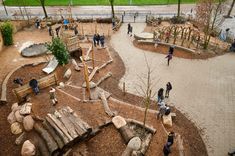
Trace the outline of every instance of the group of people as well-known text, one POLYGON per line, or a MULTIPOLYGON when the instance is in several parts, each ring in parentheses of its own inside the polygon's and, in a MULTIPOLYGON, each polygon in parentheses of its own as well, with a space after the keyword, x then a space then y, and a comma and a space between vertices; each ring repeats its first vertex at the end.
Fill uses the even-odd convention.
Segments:
MULTIPOLYGON (((33 77, 29 82, 29 85, 32 89, 36 96, 37 95, 38 95, 40 91, 39 89, 39 85, 37 80, 33 77)), ((58 103, 58 101, 56 97, 55 90, 56 92, 55 88, 51 87, 49 92, 51 103, 52 101, 53 106, 58 103)), ((23 86, 23 82, 22 78, 15 78, 13 81, 14 83, 20 85, 18 86, 23 86)))
POLYGON ((164 90, 165 89, 161 88, 158 90, 157 103, 159 111, 157 115, 158 120, 160 116, 161 118, 164 115, 169 115, 171 111, 170 107, 168 106, 167 105, 164 101, 164 98, 169 98, 169 94, 172 89, 172 86, 170 82, 169 81, 166 85, 165 97, 164 94, 164 90))
POLYGON ((93 37, 93 41, 95 48, 98 44, 98 46, 104 47, 105 39, 104 33, 103 35, 99 35, 97 32, 96 35, 95 33, 93 37))

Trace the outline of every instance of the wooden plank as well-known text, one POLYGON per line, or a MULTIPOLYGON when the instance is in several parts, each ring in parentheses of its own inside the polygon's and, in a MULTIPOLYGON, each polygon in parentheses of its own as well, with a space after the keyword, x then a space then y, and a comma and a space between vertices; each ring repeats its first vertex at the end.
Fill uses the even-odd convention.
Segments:
POLYGON ((113 117, 115 115, 110 109, 108 105, 107 99, 106 98, 104 92, 101 92, 99 96, 101 98, 104 109, 107 114, 111 117, 113 117))
POLYGON ((52 126, 63 141, 66 145, 69 141, 69 140, 60 129, 61 128, 57 127, 57 125, 48 117, 46 117, 47 122, 51 125, 49 126, 52 126))
POLYGON ((49 121, 44 120, 42 123, 43 127, 48 130, 48 131, 54 139, 61 150, 64 146, 64 143, 60 136, 58 135, 57 134, 55 130, 48 122, 49 121))
POLYGON ((69 134, 67 130, 61 122, 52 114, 47 114, 47 116, 58 126, 56 127, 60 127, 59 128, 65 135, 69 140, 70 141, 74 140, 73 139, 69 134))
POLYGON ((61 109, 62 110, 58 110, 60 111, 56 113, 59 113, 60 117, 57 118, 63 123, 63 124, 69 133, 74 139, 78 137, 80 135, 77 134, 73 124, 68 118, 64 113, 63 115, 63 110, 61 109))
POLYGON ((100 68, 96 67, 95 67, 92 72, 89 76, 88 80, 89 78, 89 82, 90 82, 98 70, 100 68))
POLYGON ((51 155, 58 149, 58 145, 57 144, 50 134, 41 126, 37 123, 34 124, 34 129, 36 130, 43 139, 47 145, 49 151, 51 155))

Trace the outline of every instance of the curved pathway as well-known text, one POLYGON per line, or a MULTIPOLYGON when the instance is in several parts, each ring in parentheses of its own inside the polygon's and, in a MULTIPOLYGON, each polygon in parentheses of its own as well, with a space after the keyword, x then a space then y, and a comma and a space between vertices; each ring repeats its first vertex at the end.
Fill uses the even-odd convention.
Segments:
MULTIPOLYGON (((165 86, 168 81, 172 82, 173 86, 169 101, 171 105, 175 105, 180 110, 184 113, 202 130, 201 132, 203 139, 206 144, 209 156, 226 156, 229 150, 235 149, 235 69, 235 53, 231 53, 206 60, 192 60, 173 57, 169 67, 167 66, 167 62, 164 55, 145 51, 137 48, 133 46, 131 38, 126 34, 128 25, 124 24, 117 33, 112 36, 111 43, 115 50, 117 51, 124 62, 126 68, 126 72, 119 85, 121 87, 123 82, 125 82, 127 91, 131 93, 137 94, 138 87, 141 83, 139 77, 147 74, 145 59, 145 55, 152 70, 153 81, 157 82, 155 87, 156 91, 160 88, 165 86)), ((138 24, 132 24, 134 33, 136 32, 140 32, 144 29, 145 25, 143 22, 138 24)))

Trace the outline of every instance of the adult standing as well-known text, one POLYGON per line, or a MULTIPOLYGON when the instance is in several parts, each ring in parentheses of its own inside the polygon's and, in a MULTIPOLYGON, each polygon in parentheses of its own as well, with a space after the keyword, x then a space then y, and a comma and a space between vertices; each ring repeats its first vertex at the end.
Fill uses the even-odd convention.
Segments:
POLYGON ((173 55, 175 46, 173 45, 169 47, 169 49, 168 54, 169 54, 173 55))
POLYGON ((172 145, 173 145, 175 136, 175 133, 173 131, 168 134, 167 143, 170 148, 172 145))
POLYGON ((170 147, 168 144, 165 144, 163 148, 163 152, 164 156, 168 156, 171 152, 170 147))
POLYGON ((99 47, 100 41, 100 36, 97 32, 96 37, 96 42, 99 47))
POLYGON ((100 36, 100 39, 101 47, 104 47, 104 41, 105 43, 104 39, 105 40, 104 34, 100 36))
POLYGON ((130 32, 129 30, 130 36, 131 37, 132 36, 133 28, 134 27, 130 26, 130 32))
POLYGON ((162 89, 161 87, 158 91, 158 96, 157 103, 161 103, 163 101, 164 97, 163 93, 164 91, 163 87, 162 89))
POLYGON ((127 34, 129 35, 131 27, 130 23, 128 23, 128 29, 127 34))
POLYGON ((98 35, 94 34, 93 39, 94 46, 96 47, 96 44, 97 36, 98 35))
POLYGON ((165 98, 169 98, 169 93, 172 89, 172 86, 170 82, 169 81, 166 85, 166 87, 165 98))

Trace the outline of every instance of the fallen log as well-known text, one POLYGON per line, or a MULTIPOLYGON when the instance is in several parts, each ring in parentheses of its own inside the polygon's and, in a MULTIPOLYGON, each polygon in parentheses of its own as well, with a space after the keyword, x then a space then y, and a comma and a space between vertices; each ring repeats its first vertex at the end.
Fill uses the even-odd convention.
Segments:
POLYGON ((48 131, 54 139, 61 150, 64 146, 64 142, 63 141, 57 134, 51 125, 45 120, 42 124, 44 128, 48 130, 48 131))
MULTIPOLYGON (((91 126, 89 125, 81 119, 80 119, 76 113, 74 111, 71 115, 75 118, 76 123, 80 124, 78 125, 82 127, 81 128, 85 129, 90 133, 92 130, 91 126)), ((72 109, 71 108, 67 106, 66 109, 68 112, 71 112, 72 109)))
POLYGON ((59 128, 65 135, 69 140, 70 141, 74 140, 73 139, 69 134, 67 130, 61 122, 52 114, 47 114, 48 117, 55 123, 58 128, 59 126, 59 128))
POLYGON ((126 125, 118 129, 118 130, 120 133, 126 144, 128 144, 129 141, 134 137, 135 137, 133 131, 126 125))
POLYGON ((110 109, 107 102, 104 92, 101 92, 99 95, 100 99, 101 98, 104 109, 107 114, 111 117, 115 116, 115 115, 110 109))
POLYGON ((86 133, 86 128, 85 130, 80 127, 76 122, 74 118, 71 114, 66 111, 65 111, 62 113, 67 115, 69 120, 73 125, 77 134, 80 136, 81 136, 85 135, 83 134, 86 133))
POLYGON ((80 135, 77 134, 73 124, 63 112, 62 108, 58 113, 59 113, 61 117, 59 117, 59 120, 62 122, 69 133, 74 139, 78 137, 80 135))
POLYGON ((52 120, 48 117, 46 117, 46 121, 50 124, 49 125, 53 127, 61 139, 63 140, 64 144, 66 144, 70 141, 69 140, 60 129, 61 128, 57 127, 57 125, 52 121, 54 120, 52 120))
POLYGON ((100 79, 96 84, 97 84, 97 86, 103 82, 103 81, 112 76, 112 73, 110 72, 108 72, 105 76, 100 79))
POLYGON ((34 128, 43 139, 47 145, 49 151, 52 156, 53 154, 57 149, 58 151, 58 146, 57 144, 48 132, 41 126, 37 123, 35 123, 34 126, 34 128))

